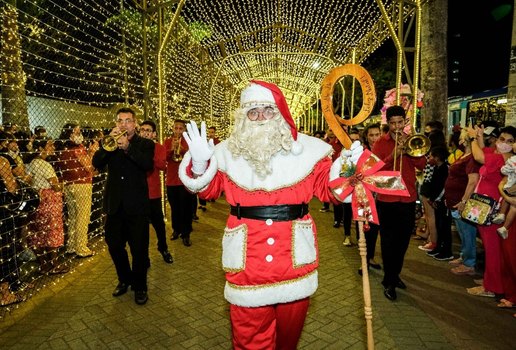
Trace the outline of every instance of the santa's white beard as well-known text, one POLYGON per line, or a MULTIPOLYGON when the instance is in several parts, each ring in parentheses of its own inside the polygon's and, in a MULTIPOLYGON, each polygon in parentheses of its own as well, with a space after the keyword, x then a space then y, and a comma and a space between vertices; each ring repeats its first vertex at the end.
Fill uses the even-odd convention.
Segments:
POLYGON ((242 121, 240 131, 235 130, 232 134, 229 139, 228 147, 234 158, 241 156, 247 160, 258 176, 263 179, 272 173, 271 162, 272 157, 281 151, 289 152, 292 144, 292 138, 288 126, 281 116, 269 120, 263 121, 251 121, 246 118, 242 121))

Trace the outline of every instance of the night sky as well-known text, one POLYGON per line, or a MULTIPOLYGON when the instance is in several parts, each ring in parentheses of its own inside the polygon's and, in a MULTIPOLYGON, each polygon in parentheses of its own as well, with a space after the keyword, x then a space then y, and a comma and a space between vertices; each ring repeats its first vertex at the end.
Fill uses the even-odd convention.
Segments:
POLYGON ((499 88, 508 85, 510 50, 512 31, 512 8, 513 2, 508 0, 452 0, 449 2, 448 37, 449 79, 449 96, 460 96, 491 89, 499 88))

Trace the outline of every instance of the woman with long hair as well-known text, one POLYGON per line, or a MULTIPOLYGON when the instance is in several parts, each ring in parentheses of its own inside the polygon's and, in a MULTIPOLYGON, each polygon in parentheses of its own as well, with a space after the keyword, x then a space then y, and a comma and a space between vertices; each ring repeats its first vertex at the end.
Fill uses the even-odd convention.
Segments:
POLYGON ((35 219, 29 224, 29 233, 27 239, 28 244, 35 252, 40 262, 40 272, 43 274, 54 274, 65 273, 69 270, 67 266, 58 262, 58 249, 64 245, 63 208, 62 193, 63 187, 58 178, 54 169, 47 159, 55 154, 54 140, 46 138, 41 139, 35 139, 33 143, 33 151, 28 160, 27 169, 33 177, 33 187, 39 191, 40 199, 40 203, 35 214, 35 219))
MULTIPOLYGON (((500 200, 501 196, 499 192, 498 187, 503 177, 500 171, 506 160, 513 155, 512 146, 516 138, 516 128, 512 126, 508 126, 500 129, 500 136, 496 139, 495 148, 487 147, 483 147, 483 127, 467 128, 469 137, 472 142, 472 152, 474 159, 483 165, 479 170, 480 178, 476 192, 487 195, 496 200, 500 200)), ((493 223, 490 225, 478 225, 478 229, 480 234, 485 251, 485 267, 483 285, 467 289, 469 294, 488 297, 493 297, 504 294, 502 271, 502 259, 501 242, 502 238, 497 234, 497 230, 501 225, 493 223)))

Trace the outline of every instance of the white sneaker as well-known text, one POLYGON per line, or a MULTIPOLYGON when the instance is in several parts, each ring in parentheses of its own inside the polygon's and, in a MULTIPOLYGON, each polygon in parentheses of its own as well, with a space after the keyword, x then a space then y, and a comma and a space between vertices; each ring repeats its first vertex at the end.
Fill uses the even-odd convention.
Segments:
POLYGON ((343 245, 347 246, 351 246, 352 244, 349 238, 350 237, 345 237, 345 239, 343 243, 343 245))
POLYGON ((501 213, 499 213, 492 219, 492 223, 497 224, 502 224, 505 220, 505 214, 501 213))
POLYGON ((497 228, 497 232, 500 237, 504 239, 507 239, 508 235, 508 231, 504 226, 497 228))

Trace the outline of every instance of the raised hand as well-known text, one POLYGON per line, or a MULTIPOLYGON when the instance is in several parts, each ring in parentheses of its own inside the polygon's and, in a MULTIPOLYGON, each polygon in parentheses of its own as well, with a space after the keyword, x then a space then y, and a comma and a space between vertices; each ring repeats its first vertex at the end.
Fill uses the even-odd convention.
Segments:
POLYGON ((190 123, 186 125, 188 131, 183 132, 183 136, 189 147, 189 152, 192 159, 192 170, 195 174, 199 175, 203 174, 206 169, 209 159, 213 156, 214 150, 214 146, 213 139, 207 140, 206 133, 206 125, 204 121, 201 124, 201 128, 200 133, 195 121, 190 121, 190 123))

